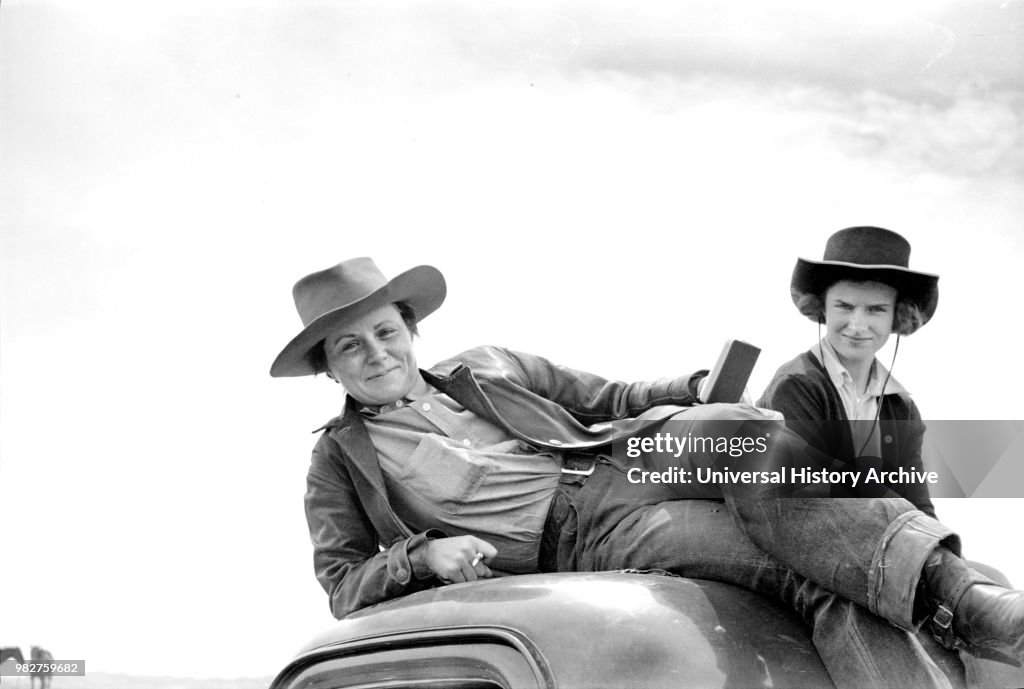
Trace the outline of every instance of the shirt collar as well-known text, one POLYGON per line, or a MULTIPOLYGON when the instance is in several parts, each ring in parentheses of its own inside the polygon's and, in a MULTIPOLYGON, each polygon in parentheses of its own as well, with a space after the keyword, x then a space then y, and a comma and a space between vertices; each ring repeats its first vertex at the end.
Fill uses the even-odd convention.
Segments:
MULTIPOLYGON (((839 390, 848 385, 852 390, 853 384, 852 376, 839 360, 838 355, 826 338, 822 338, 818 347, 812 349, 812 353, 820 363, 822 352, 825 356, 823 364, 834 386, 839 390)), ((875 357, 867 388, 867 396, 878 397, 882 394, 882 385, 885 384, 885 394, 909 394, 900 382, 890 375, 888 369, 875 357)))
MULTIPOLYGON (((350 395, 346 394, 341 413, 312 431, 313 433, 336 428, 342 428, 352 424, 355 419, 364 418, 371 418, 381 413, 381 408, 388 405, 373 406, 364 404, 356 400, 350 395)), ((427 394, 414 394, 403 398, 403 407, 411 401, 439 393, 441 389, 433 384, 436 382, 443 386, 452 377, 437 376, 421 369, 421 373, 424 377, 427 394), (428 375, 435 382, 429 382, 427 380, 428 375)), ((463 368, 463 364, 457 364, 456 370, 463 368)), ((391 406, 397 409, 397 404, 391 406)))
POLYGON ((413 392, 394 402, 381 405, 367 405, 361 404, 358 409, 359 413, 368 418, 372 418, 384 414, 403 408, 416 400, 431 396, 439 391, 427 382, 425 392, 417 394, 413 392))
POLYGON ((372 418, 402 408, 413 400, 407 396, 394 402, 381 405, 359 405, 358 412, 365 417, 372 418))

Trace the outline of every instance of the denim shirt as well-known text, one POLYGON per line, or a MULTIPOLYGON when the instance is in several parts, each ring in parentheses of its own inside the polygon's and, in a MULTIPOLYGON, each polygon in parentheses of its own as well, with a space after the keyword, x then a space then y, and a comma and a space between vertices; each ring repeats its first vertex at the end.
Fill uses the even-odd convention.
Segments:
POLYGON ((537 572, 541 541, 550 504, 561 478, 561 453, 538 453, 524 443, 509 436, 503 429, 465 409, 449 396, 432 389, 429 393, 404 401, 377 414, 364 414, 364 421, 378 455, 392 507, 398 516, 415 531, 440 530, 450 535, 474 535, 495 546, 498 553, 487 561, 490 568, 512 573, 537 572))
MULTIPOLYGON (((677 407, 697 404, 696 386, 706 369, 684 377, 649 382, 623 383, 558 365, 544 358, 486 345, 472 349, 422 372, 426 381, 473 412, 540 452, 565 450, 594 451, 637 432, 677 412, 677 407)), ((446 536, 440 531, 414 532, 394 513, 378 458, 355 400, 347 398, 343 413, 317 430, 324 430, 315 446, 307 476, 305 510, 314 552, 314 572, 329 597, 332 612, 337 619, 366 606, 437 584, 424 559, 427 538, 446 536)))

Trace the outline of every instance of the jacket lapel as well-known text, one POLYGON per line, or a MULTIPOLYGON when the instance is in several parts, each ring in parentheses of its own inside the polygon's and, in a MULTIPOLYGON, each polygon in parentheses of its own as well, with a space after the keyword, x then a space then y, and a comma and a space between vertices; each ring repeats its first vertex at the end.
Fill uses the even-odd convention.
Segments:
POLYGON ((391 507, 386 486, 377 455, 364 423, 356 408, 357 403, 349 396, 339 424, 328 429, 331 436, 339 445, 344 456, 348 458, 349 474, 363 506, 378 532, 379 540, 388 545, 396 541, 413 535, 412 531, 400 520, 391 507))
POLYGON ((501 419, 496 417, 491 406, 469 368, 460 364, 447 376, 436 375, 428 371, 421 371, 425 380, 440 391, 446 394, 470 411, 483 418, 502 427, 508 426, 501 419))

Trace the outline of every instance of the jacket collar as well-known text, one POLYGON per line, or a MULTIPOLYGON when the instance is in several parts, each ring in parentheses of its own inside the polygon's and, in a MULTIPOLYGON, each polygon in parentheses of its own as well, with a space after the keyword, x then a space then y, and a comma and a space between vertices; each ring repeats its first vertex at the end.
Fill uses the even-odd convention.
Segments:
MULTIPOLYGON (((469 368, 459 362, 452 366, 441 366, 431 370, 419 370, 426 382, 438 390, 453 397, 458 402, 475 413, 490 417, 484 410, 486 403, 480 390, 469 368), (461 398, 460 392, 469 392, 467 401, 461 398), (478 394, 472 394, 474 390, 478 394)), ((346 394, 341 413, 312 431, 316 433, 326 430, 338 429, 342 431, 357 422, 361 425, 362 419, 359 412, 365 405, 346 394)))

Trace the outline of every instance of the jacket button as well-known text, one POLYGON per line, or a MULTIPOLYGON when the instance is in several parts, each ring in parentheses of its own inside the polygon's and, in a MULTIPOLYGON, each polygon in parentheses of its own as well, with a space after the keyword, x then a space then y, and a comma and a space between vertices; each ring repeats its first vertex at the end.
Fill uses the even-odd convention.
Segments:
POLYGON ((430 403, 424 402, 422 406, 423 411, 430 411, 431 407, 430 403))
POLYGON ((404 568, 399 568, 396 572, 396 577, 399 581, 404 583, 407 579, 408 575, 408 571, 404 568))
POLYGON ((887 444, 891 443, 893 442, 893 438, 892 436, 887 434, 888 435, 885 435, 883 441, 887 444))

